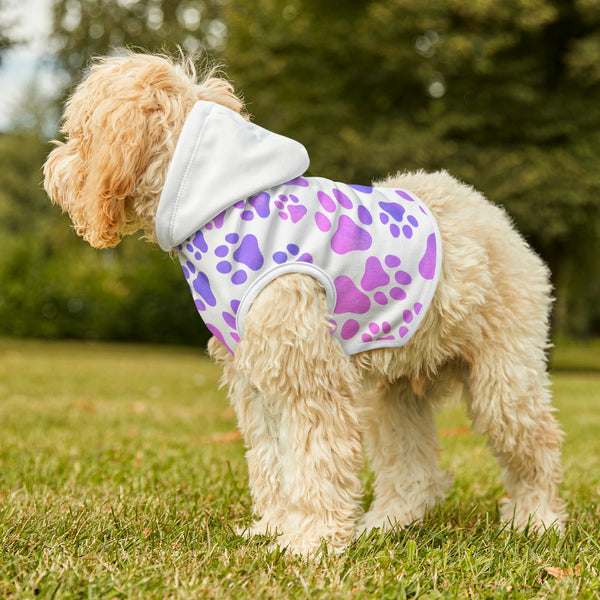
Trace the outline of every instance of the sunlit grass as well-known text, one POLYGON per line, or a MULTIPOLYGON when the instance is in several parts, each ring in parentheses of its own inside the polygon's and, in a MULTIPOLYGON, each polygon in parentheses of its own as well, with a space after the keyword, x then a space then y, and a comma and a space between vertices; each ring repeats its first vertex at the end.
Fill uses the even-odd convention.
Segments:
POLYGON ((243 445, 235 433, 235 418, 218 384, 220 372, 199 350, 164 347, 0 340, 0 598, 600 598, 600 509, 600 373, 554 372, 555 403, 567 435, 564 450, 565 479, 562 492, 572 515, 564 537, 551 533, 538 537, 504 531, 497 521, 497 500, 504 493, 498 482, 499 471, 483 439, 470 432, 462 407, 445 410, 439 417, 444 466, 455 473, 455 483, 446 501, 429 515, 424 525, 385 535, 374 534, 353 544, 343 556, 327 557, 317 564, 268 550, 268 540, 246 541, 234 532, 251 518, 243 445))

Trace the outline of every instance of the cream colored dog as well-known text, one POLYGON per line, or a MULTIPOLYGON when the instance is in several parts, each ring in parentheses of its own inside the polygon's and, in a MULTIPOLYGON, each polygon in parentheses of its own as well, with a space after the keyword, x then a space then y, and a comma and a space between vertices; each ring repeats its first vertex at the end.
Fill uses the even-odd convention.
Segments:
MULTIPOLYGON (((324 539, 335 550, 343 549, 358 533, 417 522, 445 495, 452 479, 438 468, 434 411, 441 401, 456 392, 456 382, 464 382, 468 412, 476 432, 486 435, 501 467, 508 497, 501 502, 500 517, 520 528, 561 526, 567 514, 556 490, 561 478, 560 453, 562 434, 552 414, 546 364, 550 294, 547 269, 511 225, 507 215, 472 189, 443 172, 431 174, 420 172, 395 175, 377 186, 407 190, 420 199, 437 221, 443 254, 437 287, 417 330, 407 344, 347 354, 332 333, 331 306, 322 282, 308 273, 284 272, 265 286, 248 308, 241 338, 233 355, 222 340, 211 338, 209 353, 224 366, 224 376, 247 448, 250 487, 257 521, 248 529, 248 534, 277 533, 277 544, 303 554, 314 553, 324 539), (364 515, 360 503, 362 487, 358 474, 363 464, 362 440, 375 475, 374 502, 364 515)), ((147 240, 156 242, 156 214, 182 129, 198 100, 214 103, 243 115, 243 105, 230 84, 212 72, 198 82, 193 67, 161 56, 130 53, 96 60, 65 106, 63 130, 66 142, 57 142, 44 167, 45 187, 52 200, 68 211, 76 231, 93 246, 103 248, 118 244, 121 236, 141 230, 147 240)))

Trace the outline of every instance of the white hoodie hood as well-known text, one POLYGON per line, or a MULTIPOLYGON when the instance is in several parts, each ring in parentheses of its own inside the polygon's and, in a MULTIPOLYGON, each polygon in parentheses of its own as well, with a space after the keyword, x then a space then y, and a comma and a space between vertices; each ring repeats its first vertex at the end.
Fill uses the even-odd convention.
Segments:
POLYGON ((309 158, 306 149, 298 142, 271 132, 247 121, 236 113, 220 105, 205 101, 200 101, 195 104, 184 125, 169 168, 156 215, 156 233, 159 246, 169 253, 217 215, 237 202, 268 188, 279 185, 303 174, 309 166, 309 158))

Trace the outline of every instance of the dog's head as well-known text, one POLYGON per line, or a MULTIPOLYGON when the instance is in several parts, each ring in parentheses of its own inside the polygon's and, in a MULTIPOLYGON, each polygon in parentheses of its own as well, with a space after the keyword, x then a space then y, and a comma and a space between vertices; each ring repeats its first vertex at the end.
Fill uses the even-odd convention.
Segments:
POLYGON ((76 232, 93 246, 100 248, 118 245, 121 235, 142 229, 147 238, 154 240, 154 218, 169 164, 186 117, 197 100, 210 100, 241 113, 244 104, 235 94, 232 85, 211 71, 199 81, 191 60, 178 62, 163 56, 128 52, 123 54, 94 60, 87 74, 66 103, 61 131, 65 137, 65 142, 57 142, 44 165, 44 187, 51 199, 68 212, 76 232))

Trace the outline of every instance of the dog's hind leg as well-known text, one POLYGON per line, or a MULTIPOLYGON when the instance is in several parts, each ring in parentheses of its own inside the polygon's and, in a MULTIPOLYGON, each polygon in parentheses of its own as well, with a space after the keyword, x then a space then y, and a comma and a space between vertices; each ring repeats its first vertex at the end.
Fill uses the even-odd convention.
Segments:
POLYGON ((500 513, 502 520, 513 523, 516 528, 522 529, 529 525, 538 530, 554 526, 561 527, 566 515, 564 506, 558 495, 558 485, 561 478, 560 449, 563 435, 552 413, 547 376, 543 367, 534 363, 529 356, 525 356, 509 351, 492 353, 481 357, 470 368, 469 389, 467 401, 474 428, 478 433, 487 434, 490 447, 504 470, 503 481, 509 497, 502 502, 500 513))
POLYGON ((259 294, 246 318, 243 337, 237 349, 234 364, 237 372, 246 377, 253 391, 245 403, 248 407, 245 415, 241 413, 242 429, 247 442, 251 489, 256 511, 261 517, 257 529, 277 530, 279 546, 300 554, 312 554, 324 539, 334 550, 340 550, 351 540, 355 523, 360 514, 359 497, 363 489, 357 472, 362 468, 362 454, 356 398, 359 388, 357 371, 351 359, 330 334, 322 288, 315 279, 305 275, 284 275, 271 283, 259 294))
POLYGON ((404 526, 421 520, 427 509, 443 498, 451 482, 451 475, 440 470, 438 463, 438 445, 433 403, 427 395, 417 396, 413 391, 408 379, 401 379, 393 383, 380 383, 376 388, 363 393, 366 450, 375 474, 373 503, 357 527, 357 534, 376 528, 388 529, 394 526, 404 526))

